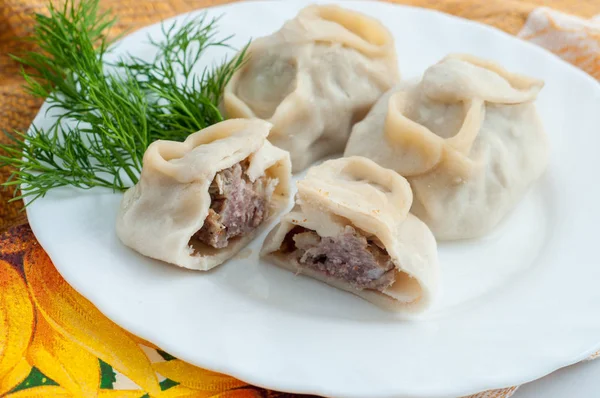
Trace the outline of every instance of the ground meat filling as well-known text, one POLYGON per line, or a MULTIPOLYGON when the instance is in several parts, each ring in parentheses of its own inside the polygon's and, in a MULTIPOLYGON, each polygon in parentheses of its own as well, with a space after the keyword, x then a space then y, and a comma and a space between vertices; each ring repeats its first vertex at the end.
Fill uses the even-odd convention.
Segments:
POLYGON ((209 212, 201 229, 193 237, 215 248, 226 248, 230 239, 245 236, 259 226, 268 215, 268 205, 276 184, 276 180, 263 176, 251 182, 246 173, 248 162, 244 161, 226 169, 218 172, 211 184, 209 190, 211 201, 209 212))
POLYGON ((300 227, 296 227, 288 233, 280 250, 295 261, 300 271, 305 268, 321 272, 329 276, 346 282, 358 289, 371 289, 381 291, 390 286, 395 280, 395 267, 386 250, 381 248, 350 226, 346 226, 343 232, 335 237, 320 237, 316 232, 300 227))

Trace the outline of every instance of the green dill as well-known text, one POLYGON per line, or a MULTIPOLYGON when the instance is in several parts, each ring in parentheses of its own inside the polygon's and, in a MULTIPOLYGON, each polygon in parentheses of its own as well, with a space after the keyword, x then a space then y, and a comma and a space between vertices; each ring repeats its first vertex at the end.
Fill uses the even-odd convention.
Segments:
POLYGON ((202 55, 211 47, 228 45, 229 37, 217 39, 217 19, 209 19, 204 15, 179 23, 162 24, 163 39, 157 41, 147 38, 158 53, 151 61, 127 55, 111 63, 106 59, 114 42, 108 39, 108 32, 117 20, 108 13, 99 11, 99 0, 68 0, 60 9, 49 3, 49 15, 35 14, 36 25, 30 39, 38 50, 12 57, 23 66, 22 73, 25 80, 25 89, 33 96, 46 99, 50 111, 58 110, 51 127, 43 129, 33 126, 28 134, 21 132, 6 133, 11 143, 1 145, 0 165, 13 167, 14 171, 4 186, 17 185, 22 192, 12 200, 28 197, 29 204, 55 187, 70 186, 87 189, 100 186, 121 192, 136 183, 141 171, 143 154, 150 143, 158 139, 183 140, 190 134, 222 120, 218 107, 224 87, 244 60, 246 48, 230 61, 197 72, 202 55))

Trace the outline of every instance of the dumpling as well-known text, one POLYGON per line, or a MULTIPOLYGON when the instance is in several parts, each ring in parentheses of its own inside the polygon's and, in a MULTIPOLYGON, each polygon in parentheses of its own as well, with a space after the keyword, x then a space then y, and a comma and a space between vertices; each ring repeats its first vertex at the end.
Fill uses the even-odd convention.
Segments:
POLYGON ((249 47, 249 57, 246 64, 233 76, 224 91, 223 108, 228 117, 259 118, 270 121, 274 126, 269 137, 271 143, 290 152, 294 172, 301 171, 317 160, 331 154, 343 152, 353 124, 362 119, 380 96, 394 85, 399 79, 394 42, 391 33, 376 20, 365 15, 335 6, 322 6, 312 5, 304 9, 293 19, 285 23, 283 27, 272 35, 254 40, 249 47))
POLYGON ((394 171, 385 169, 368 159, 361 157, 351 157, 327 161, 308 170, 306 178, 298 182, 298 192, 295 206, 267 236, 260 254, 277 265, 295 273, 307 275, 335 287, 355 294, 383 308, 410 314, 421 313, 429 307, 438 291, 438 263, 435 239, 426 225, 409 212, 412 201, 412 194, 408 182, 394 171))
POLYGON ((146 256, 187 268, 205 271, 217 266, 233 256, 267 225, 270 220, 284 210, 290 200, 291 165, 288 153, 270 144, 266 139, 271 126, 267 121, 232 119, 214 125, 191 135, 184 142, 156 141, 149 146, 144 155, 140 181, 125 193, 118 214, 116 228, 118 237, 127 246, 146 256))
POLYGON ((370 158, 382 166, 396 171, 410 182, 415 198, 411 211, 428 225, 437 239, 448 240, 480 237, 496 226, 524 195, 528 188, 543 172, 547 164, 548 150, 547 138, 534 102, 543 85, 542 81, 511 73, 494 63, 466 55, 450 55, 424 72, 422 80, 402 83, 383 96, 364 120, 355 126, 345 151, 345 156, 361 155, 370 158))

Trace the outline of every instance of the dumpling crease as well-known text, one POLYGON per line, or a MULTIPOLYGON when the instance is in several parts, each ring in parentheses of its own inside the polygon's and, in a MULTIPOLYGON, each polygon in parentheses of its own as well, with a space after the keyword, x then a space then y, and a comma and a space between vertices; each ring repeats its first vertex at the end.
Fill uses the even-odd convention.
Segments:
POLYGON ((241 69, 235 73, 225 89, 223 103, 224 112, 230 117, 259 118, 270 121, 274 126, 268 138, 273 144, 290 152, 294 172, 301 171, 317 160, 331 154, 343 152, 353 124, 362 119, 380 96, 397 82, 399 77, 393 36, 381 23, 371 17, 335 6, 312 5, 304 9, 293 19, 285 23, 281 29, 269 36, 256 39, 250 44, 247 61, 241 69))
POLYGON ((415 198, 411 211, 430 227, 436 238, 448 240, 480 237, 496 226, 524 195, 527 189, 542 173, 547 165, 548 147, 546 134, 538 115, 534 101, 543 86, 542 81, 509 72, 494 63, 467 55, 453 54, 425 71, 422 79, 403 82, 382 97, 363 121, 355 125, 345 151, 345 156, 365 156, 407 178, 413 191, 415 198))

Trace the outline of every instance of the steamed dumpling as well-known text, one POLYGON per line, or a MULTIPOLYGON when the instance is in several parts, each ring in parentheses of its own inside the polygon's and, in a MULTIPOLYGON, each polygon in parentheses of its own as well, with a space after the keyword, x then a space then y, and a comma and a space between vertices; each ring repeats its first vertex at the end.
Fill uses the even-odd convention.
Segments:
POLYGON ((305 179, 299 181, 296 205, 291 212, 283 216, 279 225, 271 231, 265 241, 261 254, 277 265, 293 272, 311 277, 343 290, 356 294, 364 299, 384 308, 409 314, 421 313, 429 308, 438 292, 439 272, 435 239, 426 225, 409 212, 413 198, 408 181, 393 171, 385 169, 368 159, 360 156, 327 161, 310 169, 305 179))
POLYGON ((267 121, 232 119, 214 125, 191 135, 184 142, 158 141, 151 144, 144 155, 142 172, 139 182, 125 193, 117 218, 117 235, 125 245, 146 256, 187 268, 198 270, 209 270, 230 258, 250 242, 272 218, 278 215, 289 204, 291 167, 288 153, 270 144, 266 139, 271 126, 267 121))
POLYGON ((232 78, 225 88, 223 106, 228 117, 259 118, 270 121, 273 125, 269 138, 273 144, 290 152, 294 172, 301 171, 315 161, 325 156, 343 151, 353 124, 363 118, 378 98, 398 81, 399 77, 393 38, 388 30, 376 20, 365 15, 335 6, 319 6, 313 5, 306 8, 272 35, 254 40, 250 45, 248 62, 232 78))
POLYGON ((355 126, 345 151, 345 156, 361 155, 370 158, 384 167, 395 170, 410 182, 415 198, 411 211, 429 226, 437 238, 448 240, 479 237, 491 230, 516 204, 524 195, 527 189, 543 172, 547 164, 548 150, 547 138, 534 102, 543 85, 542 81, 508 72, 494 63, 466 55, 451 55, 425 71, 422 80, 402 83, 383 96, 364 120, 355 126))

